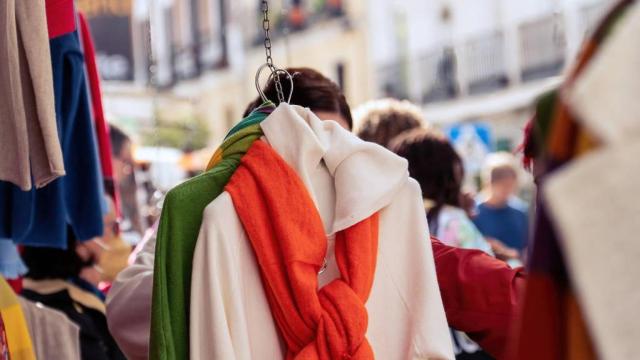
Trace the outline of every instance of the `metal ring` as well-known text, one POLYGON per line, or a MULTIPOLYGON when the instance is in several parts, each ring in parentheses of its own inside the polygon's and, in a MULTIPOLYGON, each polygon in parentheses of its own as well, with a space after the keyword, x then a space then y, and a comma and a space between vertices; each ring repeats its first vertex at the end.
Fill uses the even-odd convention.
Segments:
POLYGON ((264 68, 270 66, 266 63, 263 63, 258 69, 255 76, 255 83, 256 89, 258 92, 264 103, 265 102, 269 101, 269 100, 264 93, 261 86, 260 85, 259 81, 259 77, 261 73, 264 68))
POLYGON ((287 101, 288 104, 289 102, 290 104, 293 93, 294 87, 293 76, 287 70, 278 68, 276 66, 275 70, 276 69, 270 76, 270 77, 273 76, 274 72, 276 74, 279 72, 285 73, 290 82, 290 90, 289 95, 287 101))
MULTIPOLYGON (((268 63, 263 63, 258 69, 256 73, 255 79, 255 83, 256 89, 264 102, 270 101, 269 100, 264 93, 260 85, 259 81, 259 77, 262 71, 266 67, 270 67, 268 63)), ((276 74, 280 72, 286 74, 290 82, 290 90, 288 98, 287 103, 290 103, 292 96, 294 88, 293 76, 287 71, 283 69, 278 68, 274 66, 275 70, 271 72, 269 76, 268 81, 276 74)))

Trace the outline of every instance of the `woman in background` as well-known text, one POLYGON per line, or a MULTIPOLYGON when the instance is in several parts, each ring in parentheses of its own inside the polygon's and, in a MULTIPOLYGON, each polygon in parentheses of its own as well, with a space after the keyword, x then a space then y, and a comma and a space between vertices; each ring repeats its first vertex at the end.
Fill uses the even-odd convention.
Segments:
POLYGON ((491 247, 470 219, 463 207, 462 185, 464 177, 463 162, 447 138, 436 132, 423 129, 415 129, 400 135, 391 142, 390 147, 392 151, 408 160, 410 176, 417 180, 421 187, 431 234, 435 236, 445 244, 456 247, 481 250, 493 256, 491 247))

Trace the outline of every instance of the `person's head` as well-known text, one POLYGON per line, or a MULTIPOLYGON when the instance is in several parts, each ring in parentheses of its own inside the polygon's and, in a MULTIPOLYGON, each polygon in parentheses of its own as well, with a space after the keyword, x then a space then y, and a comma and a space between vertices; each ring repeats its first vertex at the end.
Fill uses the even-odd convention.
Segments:
POLYGON ((120 180, 131 174, 133 171, 133 167, 134 161, 133 156, 132 145, 130 137, 119 128, 111 124, 109 132, 110 135, 112 158, 116 178, 120 180))
MULTIPOLYGON (((288 68, 286 69, 293 77, 293 83, 294 89, 291 99, 290 104, 297 105, 308 108, 322 120, 334 120, 341 124, 346 129, 351 130, 353 126, 353 122, 350 108, 342 91, 336 83, 321 74, 317 71, 309 68, 288 68)), ((279 103, 274 79, 270 79, 265 86, 263 91, 267 98, 277 105, 279 103)), ((291 86, 290 81, 286 75, 278 74, 286 98, 289 94, 291 86)), ((244 113, 245 118, 252 111, 262 104, 263 99, 259 96, 248 105, 244 113)))
POLYGON ((127 158, 131 153, 131 140, 129 136, 121 129, 114 125, 110 125, 109 132, 110 139, 111 145, 111 151, 114 158, 123 159, 127 158))
POLYGON ((403 133, 391 141, 390 146, 391 150, 408 161, 410 176, 416 180, 421 186, 423 198, 433 201, 437 207, 444 205, 460 206, 461 189, 464 177, 463 162, 446 137, 438 132, 419 128, 403 133))
POLYGON ((391 140, 398 135, 406 131, 423 126, 423 116, 420 108, 405 100, 402 101, 393 99, 380 99, 371 101, 362 105, 354 112, 354 116, 356 124, 356 134, 363 140, 376 143, 385 147, 389 147, 391 140))
POLYGON ((511 196, 514 195, 518 187, 518 171, 516 165, 516 159, 512 154, 505 152, 489 154, 486 160, 483 171, 483 179, 489 191, 490 200, 496 204, 506 204, 511 196))

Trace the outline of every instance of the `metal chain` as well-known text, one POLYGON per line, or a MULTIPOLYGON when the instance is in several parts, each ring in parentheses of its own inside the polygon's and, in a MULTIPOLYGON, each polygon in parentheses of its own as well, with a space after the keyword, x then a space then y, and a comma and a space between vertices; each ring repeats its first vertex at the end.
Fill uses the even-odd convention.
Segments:
POLYGON ((262 8, 263 16, 263 27, 265 39, 264 40, 264 44, 266 59, 266 63, 271 71, 271 75, 274 79, 278 99, 280 103, 285 102, 285 98, 282 84, 278 72, 280 71, 274 66, 271 51, 271 41, 269 33, 270 29, 270 23, 268 15, 269 9, 267 0, 262 0, 261 4, 262 8))

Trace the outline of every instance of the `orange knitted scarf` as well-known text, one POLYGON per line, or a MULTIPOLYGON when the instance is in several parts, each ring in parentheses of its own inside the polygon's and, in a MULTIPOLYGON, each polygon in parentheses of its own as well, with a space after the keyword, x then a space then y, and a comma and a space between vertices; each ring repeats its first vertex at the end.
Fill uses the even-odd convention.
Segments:
POLYGON ((371 290, 376 264, 378 237, 378 213, 336 234, 335 243, 335 256, 341 276, 318 290, 318 274, 327 250, 327 239, 321 218, 306 188, 293 169, 267 144, 259 140, 252 145, 226 187, 256 255, 265 291, 273 317, 287 348, 286 359, 324 360, 337 359, 374 359, 373 351, 365 336, 368 323, 368 317, 365 305, 371 290))

